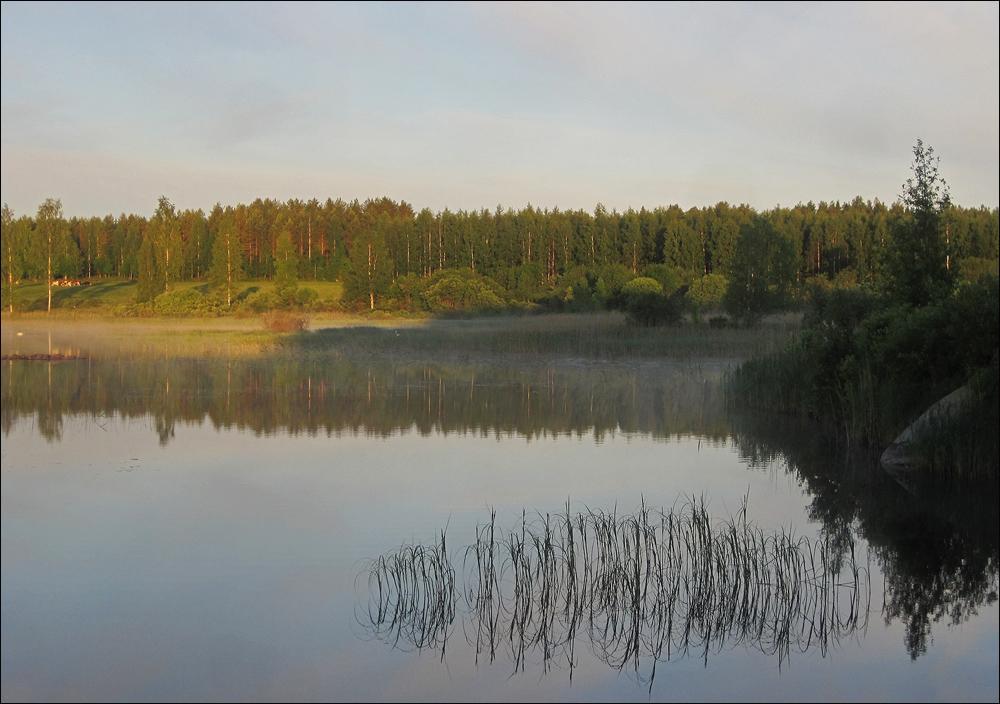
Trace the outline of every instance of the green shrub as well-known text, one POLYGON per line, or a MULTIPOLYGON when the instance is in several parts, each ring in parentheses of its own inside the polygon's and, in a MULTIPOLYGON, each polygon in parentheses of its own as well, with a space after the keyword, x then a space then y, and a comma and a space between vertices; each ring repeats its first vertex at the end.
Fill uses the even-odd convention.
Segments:
POLYGON ((313 289, 306 287, 300 287, 295 290, 293 297, 294 304, 302 308, 308 308, 314 305, 319 300, 319 294, 313 289))
POLYGON ((657 280, 660 284, 665 294, 670 295, 686 283, 683 271, 674 267, 662 263, 649 265, 643 269, 642 276, 657 280))
POLYGON ((222 314, 224 306, 217 296, 205 296, 195 288, 186 288, 162 293, 154 298, 152 302, 152 309, 155 314, 166 316, 178 316, 193 315, 212 316, 222 314))
POLYGON ((623 285, 620 292, 620 305, 632 323, 645 326, 652 326, 662 324, 675 324, 680 320, 682 313, 680 302, 681 297, 669 297, 664 294, 663 289, 659 282, 649 277, 637 277, 623 285))
POLYGON ((426 309, 432 312, 440 312, 461 310, 478 311, 501 310, 504 306, 503 292, 499 285, 487 278, 468 271, 451 269, 438 272, 431 277, 424 286, 420 296, 426 309))
POLYGON ((246 297, 242 304, 243 307, 255 313, 261 313, 279 308, 281 302, 277 295, 272 291, 259 290, 246 297))
POLYGON ((698 311, 716 309, 721 306, 729 283, 727 277, 713 273, 694 279, 691 283, 685 295, 690 304, 698 311))

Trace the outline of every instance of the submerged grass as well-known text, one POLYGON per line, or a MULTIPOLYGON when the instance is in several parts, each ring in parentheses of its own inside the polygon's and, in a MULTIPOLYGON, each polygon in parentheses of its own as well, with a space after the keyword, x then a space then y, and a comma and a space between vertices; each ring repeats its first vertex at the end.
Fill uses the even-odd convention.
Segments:
POLYGON ((731 647, 751 648, 776 657, 780 667, 793 651, 817 649, 823 654, 840 639, 867 628, 870 592, 868 563, 856 556, 854 545, 796 536, 789 531, 767 532, 747 520, 746 502, 727 522, 713 523, 703 500, 692 499, 667 511, 643 506, 633 514, 571 509, 529 518, 525 511, 519 526, 509 531, 499 528, 494 510, 488 522, 477 527, 475 542, 458 553, 462 577, 458 586, 443 534, 438 544, 424 548, 405 546, 373 561, 368 568, 369 604, 361 624, 376 637, 396 645, 444 648, 462 602, 461 628, 478 661, 481 656, 493 662, 505 654, 514 672, 524 671, 529 659, 538 659, 544 672, 557 665, 568 668, 570 679, 578 662, 575 645, 583 640, 600 660, 619 671, 629 669, 652 685, 658 663, 695 655, 707 664, 709 655, 731 647))

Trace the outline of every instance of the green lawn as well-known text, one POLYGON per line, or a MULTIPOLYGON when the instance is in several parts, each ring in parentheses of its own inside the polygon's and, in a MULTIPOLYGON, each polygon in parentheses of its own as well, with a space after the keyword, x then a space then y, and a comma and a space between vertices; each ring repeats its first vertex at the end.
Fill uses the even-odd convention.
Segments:
MULTIPOLYGON (((120 305, 127 305, 135 302, 137 283, 133 281, 114 279, 94 280, 91 285, 66 288, 53 286, 53 309, 73 310, 110 308, 120 305)), ((14 298, 15 311, 23 312, 42 311, 46 309, 46 287, 44 282, 22 284, 15 289, 14 298)), ((340 301, 344 285, 339 281, 301 281, 298 285, 316 290, 320 301, 340 301)), ((244 292, 251 293, 273 289, 274 283, 269 280, 249 280, 239 282, 234 291, 234 298, 244 292)), ((207 283, 198 281, 182 281, 171 284, 172 291, 194 288, 207 291, 207 283)))

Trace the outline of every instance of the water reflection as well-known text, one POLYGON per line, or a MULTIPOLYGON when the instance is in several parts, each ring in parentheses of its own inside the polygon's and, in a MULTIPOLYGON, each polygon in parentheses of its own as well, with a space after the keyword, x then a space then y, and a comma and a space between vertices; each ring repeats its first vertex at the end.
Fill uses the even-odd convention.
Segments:
POLYGON ((600 661, 619 671, 629 669, 652 690, 657 664, 694 655, 707 663, 711 654, 735 647, 753 648, 775 658, 780 666, 793 651, 817 650, 823 655, 842 638, 863 632, 868 622, 870 590, 867 560, 856 555, 853 540, 844 554, 827 539, 816 542, 784 532, 766 532, 748 520, 746 506, 724 523, 713 522, 702 499, 664 511, 645 508, 629 515, 590 510, 526 518, 512 530, 498 526, 495 511, 489 522, 477 528, 474 542, 454 556, 448 552, 445 533, 432 545, 408 545, 377 558, 367 570, 368 605, 359 611, 359 621, 371 636, 398 648, 437 649, 443 661, 457 621, 477 661, 505 658, 514 673, 525 671, 527 662, 539 659, 543 672, 564 665, 571 680, 578 662, 577 645, 584 642, 600 661))
MULTIPOLYGON (((869 458, 837 453, 816 429, 774 418, 743 416, 727 410, 721 384, 723 366, 661 363, 593 363, 570 359, 520 367, 495 363, 437 364, 384 360, 357 363, 336 354, 224 360, 162 359, 91 359, 54 363, 7 360, 0 378, 0 424, 6 437, 20 423, 33 423, 35 430, 52 443, 60 440, 65 417, 81 415, 104 424, 115 418, 151 418, 160 443, 169 444, 179 423, 209 423, 218 430, 235 428, 261 434, 365 434, 384 438, 398 433, 512 435, 531 439, 553 435, 592 436, 598 440, 619 433, 638 433, 658 438, 697 436, 715 444, 732 443, 748 465, 784 466, 808 490, 810 517, 820 524, 828 559, 847 555, 859 539, 868 543, 885 582, 882 618, 905 625, 904 647, 913 659, 928 651, 933 624, 961 624, 997 599, 998 567, 997 487, 918 487, 907 491, 885 476, 869 458)), ((442 633, 434 621, 400 640, 430 647, 442 633)), ((561 640, 545 637, 542 645, 561 640)))
POLYGON ((927 651, 933 622, 956 626, 974 616, 981 605, 996 603, 998 586, 998 487, 995 481, 969 486, 925 482, 906 490, 878 468, 875 458, 832 452, 829 443, 812 427, 788 420, 732 414, 730 419, 733 436, 743 455, 765 461, 781 458, 803 482, 811 497, 809 512, 836 544, 847 545, 856 535, 864 538, 880 561, 885 583, 882 614, 887 624, 897 619, 905 625, 904 645, 913 660, 927 651))
POLYGON ((384 437, 413 430, 422 434, 459 432, 513 434, 530 438, 549 435, 591 434, 599 440, 615 432, 647 433, 659 437, 696 434, 723 441, 728 434, 720 383, 722 367, 572 363, 537 366, 398 364, 385 361, 359 364, 334 356, 301 360, 288 358, 239 360, 158 359, 81 360, 55 363, 7 361, 3 378, 1 427, 7 434, 17 421, 34 417, 41 435, 58 441, 64 414, 131 418, 151 416, 162 444, 170 442, 177 422, 199 423, 208 420, 217 428, 249 429, 257 433, 362 433, 384 437))

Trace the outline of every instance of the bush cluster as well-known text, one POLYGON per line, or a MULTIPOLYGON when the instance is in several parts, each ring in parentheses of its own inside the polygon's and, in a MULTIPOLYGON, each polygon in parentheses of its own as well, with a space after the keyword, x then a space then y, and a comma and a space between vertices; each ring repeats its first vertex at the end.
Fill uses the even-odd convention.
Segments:
MULTIPOLYGON (((974 406, 987 410, 986 417, 995 417, 998 404, 995 379, 1000 332, 1000 297, 997 277, 985 276, 974 283, 963 283, 950 295, 916 308, 866 291, 845 289, 816 289, 803 321, 803 333, 787 349, 775 356, 748 361, 733 375, 731 389, 738 403, 765 410, 788 412, 835 421, 851 439, 877 446, 886 445, 932 403, 958 387, 977 379, 974 406)), ((995 435, 995 427, 987 431, 979 423, 954 423, 947 431, 963 439, 953 442, 952 447, 982 447, 982 436, 995 435)), ((975 467, 961 470, 973 474, 984 466, 981 462, 975 467)), ((960 459, 951 454, 955 472, 960 459)))

